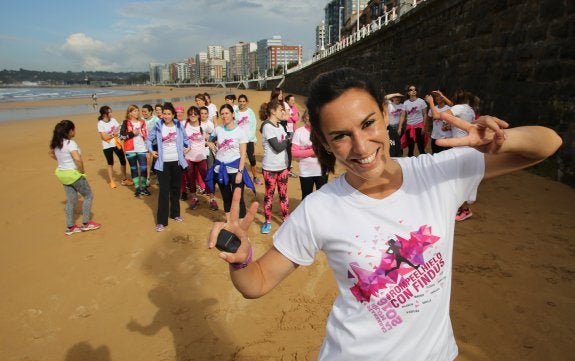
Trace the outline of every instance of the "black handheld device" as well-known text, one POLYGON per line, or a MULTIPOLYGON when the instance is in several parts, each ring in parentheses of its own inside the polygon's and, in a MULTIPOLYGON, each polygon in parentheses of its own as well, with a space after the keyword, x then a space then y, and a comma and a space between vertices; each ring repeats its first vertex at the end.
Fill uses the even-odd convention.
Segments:
POLYGON ((225 229, 221 229, 218 235, 217 240, 216 247, 218 250, 233 253, 235 253, 241 244, 241 240, 233 233, 228 231, 225 229))

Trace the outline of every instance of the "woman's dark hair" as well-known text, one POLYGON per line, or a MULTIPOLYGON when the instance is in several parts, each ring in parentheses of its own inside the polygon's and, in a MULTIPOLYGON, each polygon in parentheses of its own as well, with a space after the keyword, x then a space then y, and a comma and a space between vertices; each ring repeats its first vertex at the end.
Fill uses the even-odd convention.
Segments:
POLYGON ((186 115, 187 113, 187 116, 190 116, 192 112, 197 113, 195 114, 199 115, 199 108, 196 106, 193 105, 191 106, 187 109, 186 115))
POLYGON ((334 173, 336 160, 334 155, 326 150, 324 146, 327 142, 321 129, 321 121, 320 117, 321 109, 328 103, 336 99, 348 90, 353 88, 366 91, 376 102, 381 110, 383 110, 383 100, 378 87, 366 74, 352 68, 340 68, 335 70, 323 73, 317 76, 310 85, 309 92, 309 96, 306 103, 310 118, 312 147, 322 168, 322 174, 334 173))
POLYGON ((259 111, 259 116, 262 121, 263 121, 260 127, 260 132, 262 132, 265 121, 269 119, 271 115, 271 111, 280 107, 283 109, 283 102, 276 98, 275 98, 266 103, 265 102, 261 104, 259 111))
POLYGON ((111 107, 106 105, 105 105, 101 107, 100 106, 99 112, 100 116, 99 114, 98 120, 102 120, 107 113, 111 110, 111 107))
POLYGON ((234 94, 227 94, 226 96, 225 94, 225 99, 227 100, 231 100, 235 101, 236 99, 236 95, 234 94))
POLYGON ((269 118, 271 114, 271 110, 275 109, 279 106, 283 107, 283 103, 279 100, 277 98, 269 101, 270 102, 265 102, 261 104, 259 111, 259 116, 262 121, 265 120, 269 119, 269 118))
POLYGON ((149 104, 144 104, 142 107, 142 109, 146 109, 151 112, 155 111, 154 110, 154 108, 149 104))
POLYGON ((220 114, 222 110, 222 109, 227 108, 233 115, 234 111, 233 107, 229 104, 225 103, 227 104, 223 104, 220 108, 220 114))
POLYGON ((64 140, 69 139, 69 132, 75 129, 74 123, 70 120, 62 120, 56 125, 53 131, 53 135, 52 139, 50 143, 50 149, 62 148, 64 140))
POLYGON ((475 108, 475 97, 472 93, 461 88, 460 88, 455 91, 455 92, 453 96, 453 100, 454 104, 467 104, 473 108, 475 108))
POLYGON ((201 112, 201 110, 205 110, 209 115, 209 108, 208 110, 207 106, 203 106, 199 108, 199 112, 201 112))
POLYGON ((279 99, 279 95, 282 94, 282 99, 280 100, 284 100, 283 97, 283 91, 281 88, 277 87, 273 89, 272 90, 270 96, 270 100, 277 99, 279 99))
POLYGON ((174 105, 170 102, 165 102, 163 105, 163 110, 169 110, 175 115, 176 113, 174 105))
POLYGON ((243 98, 247 102, 249 101, 247 96, 244 94, 240 94, 238 97, 238 101, 243 98))

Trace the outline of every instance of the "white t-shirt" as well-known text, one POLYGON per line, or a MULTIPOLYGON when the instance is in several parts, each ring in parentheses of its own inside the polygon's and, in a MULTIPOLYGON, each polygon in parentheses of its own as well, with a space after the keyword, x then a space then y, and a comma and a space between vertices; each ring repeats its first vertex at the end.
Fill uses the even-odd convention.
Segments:
POLYGON ((234 113, 235 117, 235 121, 238 126, 244 131, 249 142, 256 142, 257 140, 256 136, 257 120, 255 114, 252 109, 248 108, 244 111, 238 110, 234 113))
POLYGON ((162 135, 163 157, 163 161, 166 162, 179 161, 177 149, 177 130, 175 122, 171 128, 162 123, 162 135))
MULTIPOLYGON (((313 177, 322 175, 321 168, 318 160, 315 156, 313 157, 299 158, 299 169, 300 177, 313 177)), ((296 129, 293 136, 292 143, 293 144, 300 147, 311 147, 310 132, 305 126, 296 129)))
POLYGON ((397 191, 383 199, 373 199, 356 190, 341 176, 305 198, 273 237, 274 246, 289 259, 300 265, 311 265, 318 250, 325 252, 338 284, 339 292, 327 321, 326 336, 318 359, 324 361, 375 360, 398 361, 438 361, 453 360, 458 352, 449 317, 455 212, 464 201, 474 200, 478 186, 484 174, 484 155, 471 148, 456 148, 432 155, 394 159, 400 164, 403 174, 403 183, 397 191), (394 240, 398 249, 399 257, 394 253, 390 240, 394 240))
MULTIPOLYGON (((240 144, 248 142, 244 131, 237 126, 232 129, 228 129, 223 126, 216 126, 215 132, 217 139, 218 150, 216 154, 216 160, 225 163, 230 163, 240 158, 240 144)), ((239 169, 228 166, 226 168, 228 173, 236 173, 239 169)), ((219 173, 219 166, 215 166, 215 171, 219 173)))
POLYGON ((189 152, 185 153, 185 158, 190 161, 197 162, 206 159, 205 144, 205 139, 203 135, 203 129, 200 128, 199 124, 196 126, 191 125, 191 123, 187 123, 184 129, 186 138, 187 137, 190 149, 189 152))
POLYGON ((273 149, 269 142, 270 139, 277 138, 278 143, 286 142, 287 134, 283 127, 279 123, 275 126, 270 123, 264 123, 262 130, 263 154, 262 165, 262 169, 268 171, 281 171, 288 168, 288 155, 286 149, 278 153, 273 149))
POLYGON ((208 120, 212 122, 213 124, 215 118, 217 117, 217 111, 218 113, 217 107, 215 104, 211 103, 208 106, 207 104, 208 112, 208 120))
POLYGON ((78 169, 71 154, 72 151, 77 151, 81 154, 80 148, 74 140, 68 140, 64 139, 62 148, 55 148, 54 153, 58 162, 58 169, 63 170, 71 170, 78 169))
MULTIPOLYGON (((112 118, 107 122, 103 120, 99 120, 97 124, 97 128, 99 133, 105 133, 111 135, 116 132, 119 132, 120 126, 116 119, 112 118)), ((115 140, 113 138, 108 141, 102 141, 102 145, 103 149, 111 148, 116 146, 115 140)))
POLYGON ((391 101, 389 101, 387 105, 388 107, 389 121, 389 125, 392 126, 398 126, 399 124, 402 111, 404 111, 404 106, 402 103, 398 104, 396 104, 391 101))
POLYGON ((408 99, 404 101, 403 105, 406 113, 406 125, 415 125, 423 122, 423 113, 422 111, 426 109, 427 105, 425 101, 421 98, 417 98, 413 101, 408 99))
MULTIPOLYGON (((213 123, 209 120, 206 121, 201 123, 201 125, 203 132, 205 140, 207 141, 212 134, 215 134, 215 128, 213 123)), ((210 151, 209 147, 205 147, 205 153, 206 157, 210 155, 210 151)))
MULTIPOLYGON (((453 136, 451 130, 443 130, 442 128, 446 123, 444 120, 440 119, 437 120, 433 119, 433 124, 432 129, 431 138, 436 139, 440 139, 449 138, 453 136)), ((451 108, 447 104, 442 107, 436 107, 438 112, 443 112, 451 108)), ((427 112, 431 120, 432 114, 431 109, 427 112)))
MULTIPOLYGON (((450 108, 453 115, 464 120, 469 123, 472 123, 475 119, 475 113, 473 109, 467 104, 457 104, 450 108)), ((464 137, 468 135, 467 132, 459 128, 452 126, 452 137, 456 138, 460 137, 464 137)))

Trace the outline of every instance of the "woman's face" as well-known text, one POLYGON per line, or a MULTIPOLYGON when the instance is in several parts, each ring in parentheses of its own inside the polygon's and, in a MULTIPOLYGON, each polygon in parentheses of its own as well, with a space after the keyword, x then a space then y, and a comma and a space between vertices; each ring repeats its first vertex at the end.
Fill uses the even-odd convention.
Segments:
POLYGON ((151 117, 151 113, 148 109, 143 107, 141 110, 142 117, 146 119, 149 119, 151 117))
POLYGON ((160 118, 163 116, 163 108, 161 107, 156 107, 155 110, 156 116, 160 118))
POLYGON ((220 114, 224 125, 228 125, 233 123, 233 113, 227 108, 225 107, 221 109, 220 114))
POLYGON ((283 114, 285 111, 284 107, 280 104, 275 108, 270 111, 272 117, 276 119, 276 120, 283 119, 283 114))
POLYGON ((203 122, 207 121, 209 116, 209 114, 207 110, 206 109, 202 109, 201 111, 200 109, 200 120, 203 122))
POLYGON ((347 169, 346 179, 355 188, 361 190, 381 180, 390 161, 389 150, 390 144, 387 132, 387 121, 374 98, 365 90, 352 88, 344 92, 341 96, 323 106, 320 112, 320 119, 321 129, 325 139, 324 147, 335 156, 336 160, 347 169))
POLYGON ((164 109, 162 115, 162 117, 165 123, 169 125, 173 122, 174 117, 174 113, 169 109, 164 109))
POLYGON ((238 105, 240 110, 244 111, 246 110, 248 106, 248 101, 244 98, 242 97, 238 99, 238 105))
POLYGON ((193 110, 188 113, 188 119, 193 122, 198 121, 199 119, 199 114, 193 110))
POLYGON ((138 119, 140 113, 138 108, 135 108, 130 111, 129 115, 131 119, 138 119))
POLYGON ((200 98, 196 98, 195 100, 197 107, 201 107, 206 106, 206 102, 202 99, 200 98))

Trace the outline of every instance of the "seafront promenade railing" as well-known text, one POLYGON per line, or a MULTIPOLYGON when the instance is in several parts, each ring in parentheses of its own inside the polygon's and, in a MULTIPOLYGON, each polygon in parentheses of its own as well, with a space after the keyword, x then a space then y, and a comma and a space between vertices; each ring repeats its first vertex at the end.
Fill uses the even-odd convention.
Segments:
MULTIPOLYGON (((350 46, 356 43, 362 39, 376 32, 381 30, 390 24, 399 20, 400 16, 397 6, 393 8, 374 20, 369 24, 364 25, 357 31, 348 36, 341 39, 336 43, 323 50, 321 50, 315 54, 312 58, 287 70, 287 74, 300 70, 310 65, 327 57, 329 57, 350 46)), ((411 8, 407 8, 404 12, 408 11, 427 0, 410 0, 405 2, 407 6, 411 6, 411 8)))
MULTIPOLYGON (((293 73, 313 64, 325 58, 332 56, 372 34, 383 29, 390 24, 399 21, 402 15, 416 7, 420 4, 430 0, 402 0, 399 7, 394 7, 370 23, 363 26, 357 31, 324 49, 319 51, 308 60, 286 70, 286 74, 293 73)), ((258 88, 268 80, 275 80, 283 78, 283 75, 270 76, 247 80, 226 82, 183 84, 177 86, 220 86, 222 87, 239 86, 249 87, 248 83, 258 83, 258 88)))

